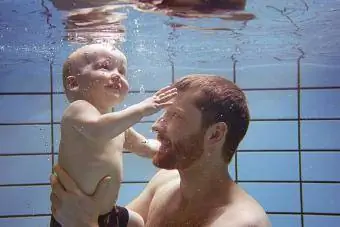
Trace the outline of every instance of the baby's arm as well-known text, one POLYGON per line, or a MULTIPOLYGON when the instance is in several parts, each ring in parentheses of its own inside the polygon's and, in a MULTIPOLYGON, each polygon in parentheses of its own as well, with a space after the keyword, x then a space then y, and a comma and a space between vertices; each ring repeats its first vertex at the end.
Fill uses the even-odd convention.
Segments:
POLYGON ((125 138, 124 149, 125 149, 138 155, 143 157, 152 158, 155 153, 159 150, 160 143, 158 140, 152 139, 147 139, 142 135, 134 130, 133 128, 129 128, 125 133, 125 138))
POLYGON ((161 109, 171 104, 170 100, 177 94, 175 89, 171 89, 170 86, 162 89, 149 98, 137 104, 131 106, 121 111, 103 114, 102 114, 93 106, 89 103, 83 100, 79 100, 72 103, 66 110, 63 116, 62 122, 62 126, 68 126, 72 127, 90 139, 97 141, 107 141, 117 136, 125 131, 144 117, 156 113, 161 109))

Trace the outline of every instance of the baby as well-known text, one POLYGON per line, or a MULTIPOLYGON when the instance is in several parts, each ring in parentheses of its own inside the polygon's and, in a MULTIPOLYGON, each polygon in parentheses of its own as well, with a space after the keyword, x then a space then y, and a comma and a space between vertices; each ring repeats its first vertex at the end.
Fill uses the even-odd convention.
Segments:
MULTIPOLYGON (((111 112, 112 108, 123 101, 129 90, 126 74, 127 60, 123 53, 116 49, 108 48, 99 44, 91 44, 78 49, 69 56, 63 67, 63 80, 65 92, 70 104, 64 113, 61 122, 61 136, 59 148, 59 165, 66 170, 84 192, 88 194, 93 194, 99 181, 106 176, 111 176, 110 193, 106 196, 105 201, 101 201, 101 215, 109 213, 112 209, 116 210, 105 217, 108 219, 101 221, 117 220, 117 226, 124 226, 128 223, 134 226, 144 226, 143 219, 137 214, 124 208, 115 205, 118 195, 122 178, 122 151, 127 150, 141 156, 151 158, 160 146, 157 140, 147 139, 130 127, 140 121, 143 117, 151 115, 172 104, 170 100, 177 95, 176 89, 168 87, 161 89, 152 96, 137 104, 131 106, 121 111, 111 112)), ((52 216, 51 226, 61 226, 52 216)))

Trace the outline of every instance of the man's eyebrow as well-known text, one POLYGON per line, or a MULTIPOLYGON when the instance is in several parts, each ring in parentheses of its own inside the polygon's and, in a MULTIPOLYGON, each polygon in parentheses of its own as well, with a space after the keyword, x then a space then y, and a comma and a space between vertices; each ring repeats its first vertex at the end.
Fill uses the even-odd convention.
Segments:
POLYGON ((184 110, 182 108, 178 107, 171 106, 166 109, 170 111, 175 111, 180 113, 184 113, 184 110))
POLYGON ((179 107, 175 107, 176 110, 182 113, 185 111, 183 109, 179 107))

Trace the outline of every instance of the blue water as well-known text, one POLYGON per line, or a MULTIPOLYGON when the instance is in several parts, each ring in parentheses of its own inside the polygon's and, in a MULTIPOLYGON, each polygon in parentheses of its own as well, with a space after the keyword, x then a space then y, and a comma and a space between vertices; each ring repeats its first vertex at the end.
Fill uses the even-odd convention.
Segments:
MULTIPOLYGON (((252 120, 248 133, 230 167, 233 178, 263 205, 269 215, 274 227, 340 227, 340 119, 340 50, 339 42, 340 32, 340 1, 336 0, 267 0, 248 1, 244 12, 255 15, 254 19, 246 21, 235 21, 216 18, 183 18, 165 15, 161 12, 144 12, 129 6, 110 12, 123 18, 115 24, 121 29, 116 34, 109 30, 105 35, 111 42, 115 37, 128 57, 128 73, 132 91, 120 108, 137 102, 159 88, 170 83, 175 79, 190 73, 205 73, 222 75, 232 80, 245 90, 249 103, 252 120)), ((56 153, 59 139, 59 121, 66 104, 61 85, 61 65, 69 53, 81 44, 67 40, 65 24, 68 12, 56 8, 50 1, 26 0, 1 0, 0 5, 0 168, 0 226, 8 227, 33 226, 47 226, 50 212, 48 177, 53 163, 57 157, 56 153)), ((147 181, 152 177, 156 170, 149 161, 127 153, 124 156, 124 182, 119 199, 120 204, 125 205, 141 192, 147 181)), ((147 136, 153 136, 149 128, 158 115, 154 115, 136 125, 136 129, 147 136)), ((98 41, 98 33, 82 33, 78 31, 77 41, 98 41)))

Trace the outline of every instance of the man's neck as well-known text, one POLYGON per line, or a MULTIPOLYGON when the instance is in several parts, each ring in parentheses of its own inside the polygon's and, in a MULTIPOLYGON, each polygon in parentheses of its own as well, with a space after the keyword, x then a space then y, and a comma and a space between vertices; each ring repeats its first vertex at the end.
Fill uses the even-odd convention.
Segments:
POLYGON ((187 201, 201 201, 205 199, 205 198, 210 200, 213 198, 219 199, 221 203, 225 202, 222 198, 229 199, 226 196, 235 184, 231 178, 228 172, 228 167, 222 160, 214 161, 204 158, 202 158, 201 163, 196 163, 192 166, 187 169, 183 170, 179 170, 180 176, 180 192, 183 199, 187 201), (204 163, 202 163, 202 159, 204 163))

